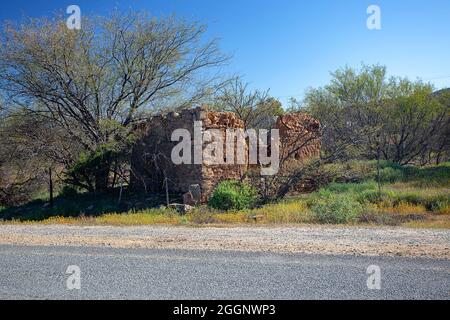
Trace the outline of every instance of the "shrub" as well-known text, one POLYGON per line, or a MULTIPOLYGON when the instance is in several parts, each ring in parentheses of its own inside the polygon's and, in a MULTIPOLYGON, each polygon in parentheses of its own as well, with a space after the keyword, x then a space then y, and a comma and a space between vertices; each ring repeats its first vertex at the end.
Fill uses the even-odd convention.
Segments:
POLYGON ((326 187, 321 190, 327 190, 334 193, 359 193, 366 190, 373 190, 377 189, 377 184, 373 181, 366 181, 368 182, 360 183, 332 183, 330 184, 326 187))
POLYGON ((357 195, 356 199, 362 204, 367 203, 376 204, 383 207, 396 206, 403 204, 407 204, 415 206, 421 206, 426 208, 426 210, 435 212, 444 211, 449 206, 450 200, 448 196, 444 194, 428 194, 423 191, 416 191, 418 192, 411 191, 405 192, 390 190, 382 190, 380 194, 377 190, 366 190, 357 195))
POLYGON ((250 208, 254 206, 256 202, 256 197, 257 191, 250 186, 244 183, 238 181, 232 180, 227 180, 221 182, 216 188, 213 193, 208 203, 210 207, 221 210, 239 210, 246 209, 250 208))
POLYGON ((325 197, 319 197, 312 206, 311 209, 313 216, 315 220, 321 223, 334 223, 341 224, 354 221, 359 217, 363 210, 363 206, 357 201, 352 197, 348 195, 336 194, 332 194, 325 197))
POLYGON ((360 203, 383 204, 386 206, 392 205, 395 199, 395 194, 393 191, 387 190, 382 190, 381 193, 376 189, 373 189, 369 190, 365 190, 358 194, 357 198, 356 198, 360 203))
POLYGON ((450 201, 448 195, 438 194, 422 194, 414 192, 410 192, 406 193, 400 193, 396 195, 395 201, 395 205, 400 204, 398 203, 405 202, 414 205, 421 205, 425 207, 429 211, 437 212, 442 211, 449 205, 450 201))
POLYGON ((59 193, 59 196, 64 197, 73 197, 77 195, 78 195, 78 191, 74 187, 65 185, 67 186, 64 186, 59 193))
POLYGON ((441 186, 446 187, 450 186, 450 162, 446 162, 437 166, 421 167, 407 166, 404 168, 407 181, 414 181, 417 187, 431 186, 435 186, 439 187, 441 186))
POLYGON ((373 178, 373 174, 375 166, 373 161, 349 161, 347 162, 341 162, 325 165, 323 169, 330 177, 333 181, 344 183, 356 183, 364 181, 373 178))
MULTIPOLYGON (((355 161, 330 164, 324 166, 323 171, 327 173, 335 182, 348 183, 359 183, 371 180, 377 180, 377 160, 363 161, 355 161)), ((401 165, 388 161, 382 160, 380 163, 380 177, 382 182, 395 182, 404 180, 406 167, 402 167, 401 165)))
POLYGON ((381 182, 385 182, 392 183, 403 180, 405 175, 404 174, 403 170, 396 168, 390 167, 387 167, 380 169, 380 178, 381 182))

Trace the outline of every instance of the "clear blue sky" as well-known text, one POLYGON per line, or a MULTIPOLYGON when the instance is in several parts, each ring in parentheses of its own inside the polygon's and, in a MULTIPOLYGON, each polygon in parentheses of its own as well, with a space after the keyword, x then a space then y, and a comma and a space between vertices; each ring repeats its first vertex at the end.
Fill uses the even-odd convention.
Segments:
POLYGON ((16 20, 23 16, 47 16, 57 11, 64 11, 69 4, 80 5, 82 14, 94 14, 105 15, 115 8, 140 10, 144 9, 155 15, 168 15, 174 13, 180 17, 208 24, 208 37, 218 37, 223 51, 233 56, 227 70, 230 74, 239 73, 255 88, 270 89, 271 94, 284 102, 291 96, 301 99, 306 88, 321 86, 330 80, 329 72, 346 65, 358 68, 362 62, 369 64, 379 63, 387 66, 390 75, 406 76, 412 79, 419 77, 434 84, 438 88, 450 87, 450 0, 282 0, 110 0, 63 0, 57 1, 43 0, 37 1, 9 0, 0 2, 0 20, 9 19, 16 20), (371 3, 381 7, 382 29, 369 31, 366 27, 366 9, 371 3))

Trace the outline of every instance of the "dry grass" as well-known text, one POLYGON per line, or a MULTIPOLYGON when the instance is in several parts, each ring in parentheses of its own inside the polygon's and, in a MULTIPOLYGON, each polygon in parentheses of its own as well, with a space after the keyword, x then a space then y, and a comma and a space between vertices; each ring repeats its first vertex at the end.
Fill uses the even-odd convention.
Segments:
POLYGON ((419 228, 450 228, 450 163, 441 166, 420 168, 392 166, 383 171, 384 176, 381 195, 379 195, 377 185, 373 180, 375 163, 358 163, 345 164, 338 171, 352 171, 350 175, 356 179, 357 183, 339 182, 332 183, 313 194, 302 195, 274 204, 270 204, 251 210, 221 212, 205 207, 196 208, 188 214, 182 215, 170 210, 158 209, 144 209, 126 212, 127 208, 122 211, 111 205, 116 200, 106 199, 98 199, 88 195, 78 195, 76 200, 70 198, 58 200, 53 211, 49 212, 42 201, 25 206, 21 210, 0 208, 0 212, 9 219, 0 220, 0 224, 12 224, 23 223, 101 225, 188 225, 192 226, 205 225, 217 225, 227 226, 235 224, 289 224, 316 223, 310 209, 320 198, 327 198, 327 195, 343 195, 357 201, 363 206, 363 210, 356 224, 392 225, 419 228), (92 210, 85 209, 94 206, 92 210))
POLYGON ((102 225, 141 225, 164 224, 180 224, 182 220, 180 216, 176 214, 172 213, 150 213, 143 211, 145 212, 126 214, 108 214, 95 218, 95 223, 102 225))
POLYGON ((399 204, 395 206, 383 207, 379 209, 380 211, 385 212, 402 215, 413 214, 423 214, 427 212, 426 208, 422 205, 413 205, 409 203, 405 202, 400 202, 399 204))
POLYGON ((423 228, 444 229, 450 229, 450 215, 446 214, 444 215, 438 215, 430 217, 429 216, 427 220, 419 221, 412 221, 404 223, 402 226, 406 227, 415 228, 423 228))
POLYGON ((225 223, 245 223, 252 222, 272 224, 306 223, 311 222, 311 219, 308 207, 303 201, 291 201, 289 202, 283 202, 275 204, 271 204, 258 208, 252 210, 233 212, 222 213, 213 215, 214 219, 218 222, 225 223))
POLYGON ((145 225, 168 224, 174 225, 183 223, 183 217, 170 210, 151 209, 136 212, 122 213, 115 213, 107 214, 95 217, 84 216, 74 217, 68 217, 56 216, 40 221, 22 221, 14 220, 1 222, 4 224, 49 224, 84 225, 113 225, 118 226, 145 225))
POLYGON ((98 225, 154 225, 158 224, 175 225, 224 224, 241 224, 245 223, 274 224, 305 223, 311 222, 311 220, 307 206, 304 202, 293 201, 275 204, 271 204, 257 209, 242 211, 220 213, 222 212, 212 211, 205 207, 198 208, 186 215, 180 215, 173 211, 160 209, 152 209, 126 213, 116 213, 106 214, 94 217, 85 216, 73 217, 68 217, 56 216, 40 221, 23 221, 13 220, 0 222, 3 224, 55 224, 98 225))
MULTIPOLYGON (((56 216, 41 220, 20 220, 0 221, 0 224, 55 224, 78 225, 101 225, 124 226, 155 225, 188 225, 192 226, 203 225, 214 225, 253 224, 291 224, 314 223, 314 219, 308 207, 308 199, 299 198, 284 201, 279 203, 266 205, 262 207, 250 210, 219 212, 203 206, 185 215, 181 215, 172 210, 164 209, 149 209, 124 213, 113 213, 96 216, 86 216, 70 217, 56 216)), ((394 205, 384 204, 366 204, 364 213, 360 218, 358 224, 392 225, 416 228, 450 228, 450 210, 448 206, 437 212, 431 212, 420 204, 412 204, 408 202, 401 202, 394 205)))

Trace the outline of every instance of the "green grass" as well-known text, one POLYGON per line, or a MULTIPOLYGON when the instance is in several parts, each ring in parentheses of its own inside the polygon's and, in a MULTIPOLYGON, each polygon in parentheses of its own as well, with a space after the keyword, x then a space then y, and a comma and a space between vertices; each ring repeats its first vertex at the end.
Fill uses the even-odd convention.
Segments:
POLYGON ((403 225, 413 227, 419 227, 428 226, 432 227, 443 226, 448 226, 448 218, 450 211, 450 163, 445 163, 441 165, 420 168, 411 166, 404 167, 388 162, 382 161, 380 173, 381 179, 381 193, 375 180, 377 177, 375 161, 364 161, 362 162, 351 162, 340 164, 333 164, 325 170, 335 172, 334 181, 323 187, 318 191, 303 197, 310 208, 314 208, 315 220, 320 222, 347 223, 355 219, 342 218, 344 213, 354 218, 352 204, 356 207, 361 205, 363 209, 359 211, 358 217, 359 222, 364 223, 394 225, 403 225), (335 200, 337 196, 342 197, 339 201, 335 200), (359 204, 355 205, 355 201, 359 204))
MULTIPOLYGON (((308 197, 310 203, 315 201, 321 197, 333 194, 345 194, 357 200, 362 204, 368 203, 386 206, 397 206, 402 203, 405 203, 418 206, 423 206, 427 211, 436 212, 447 211, 450 204, 450 164, 446 163, 438 166, 420 168, 408 166, 404 167, 387 162, 382 162, 381 169, 381 193, 378 189, 378 185, 373 179, 376 174, 376 167, 369 170, 367 169, 377 164, 370 162, 347 163, 346 177, 359 177, 360 182, 351 183, 339 182, 333 182, 322 188, 308 197)), ((338 176, 335 180, 339 181, 344 178, 338 176)))
MULTIPOLYGON (((70 217, 74 218, 79 217, 96 217, 108 214, 126 214, 130 212, 138 212, 147 210, 158 206, 165 201, 163 196, 139 195, 124 195, 120 203, 118 203, 118 192, 112 192, 107 194, 98 194, 80 193, 68 196, 57 196, 54 200, 54 206, 50 207, 47 199, 43 198, 34 200, 24 205, 15 207, 5 208, 0 212, 0 217, 4 220, 29 221, 42 221, 54 217, 70 217)), ((180 199, 171 195, 171 199, 175 201, 180 201, 180 199)))
POLYGON ((15 219, 2 223, 14 224, 18 223, 23 224, 32 224, 36 223, 43 224, 55 224, 98 225, 105 225, 128 226, 139 225, 176 224, 183 224, 183 218, 175 212, 169 209, 144 209, 146 210, 135 211, 131 211, 124 213, 110 213, 97 216, 54 216, 39 220, 19 220, 15 219))
POLYGON ((328 194, 325 196, 318 197, 311 205, 311 209, 315 221, 322 223, 344 224, 354 222, 359 218, 364 209, 362 204, 361 204, 353 197, 351 193, 340 193, 336 194, 328 194))
MULTIPOLYGON (((389 184, 399 182, 407 182, 417 187, 450 187, 450 162, 446 162, 439 165, 422 167, 410 166, 403 166, 387 161, 380 161, 380 179, 382 183, 389 184)), ((351 182, 358 183, 377 179, 377 161, 348 161, 350 162, 328 164, 324 167, 324 171, 331 176, 332 176, 335 182, 340 182, 347 183, 351 182)))
POLYGON ((123 213, 109 213, 96 216, 87 216, 83 215, 75 216, 62 216, 58 215, 39 220, 26 219, 15 219, 1 222, 4 224, 15 224, 19 223, 32 224, 36 223, 43 224, 66 224, 89 225, 116 225, 120 226, 135 225, 155 225, 159 224, 180 225, 191 225, 214 224, 218 225, 231 224, 244 224, 248 223, 267 224, 300 223, 306 223, 311 222, 310 213, 305 203, 295 201, 293 202, 284 202, 268 205, 257 209, 236 211, 222 212, 203 206, 197 208, 185 215, 180 215, 175 211, 168 209, 158 208, 138 210, 134 210, 123 213))
MULTIPOLYGON (((289 198, 274 204, 268 204, 258 208, 250 209, 222 211, 203 206, 197 208, 185 215, 181 215, 171 210, 155 208, 164 201, 164 197, 136 195, 125 195, 120 204, 117 203, 117 192, 101 195, 95 195, 86 193, 78 194, 61 195, 55 198, 54 208, 50 208, 46 199, 47 195, 43 193, 40 198, 22 206, 9 208, 0 208, 0 223, 88 224, 99 225, 151 225, 158 224, 181 225, 274 224, 313 223, 336 223, 390 225, 400 225, 410 227, 450 228, 450 164, 420 168, 407 166, 403 167, 387 162, 381 162, 382 182, 381 195, 378 190, 378 185, 374 180, 376 176, 376 162, 370 161, 334 164, 325 169, 335 172, 333 181, 316 192, 289 198)), ((171 196, 174 202, 180 202, 175 197, 171 196)))

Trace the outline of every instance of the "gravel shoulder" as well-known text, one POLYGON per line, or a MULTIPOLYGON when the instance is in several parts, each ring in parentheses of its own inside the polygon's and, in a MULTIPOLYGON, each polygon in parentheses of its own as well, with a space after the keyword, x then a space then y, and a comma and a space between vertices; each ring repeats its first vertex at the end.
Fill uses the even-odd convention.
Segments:
POLYGON ((303 226, 258 226, 213 227, 144 226, 138 227, 94 226, 39 225, 0 225, 0 244, 35 246, 80 246, 126 248, 205 250, 224 250, 256 252, 303 253, 326 254, 344 254, 362 256, 391 256, 422 257, 440 259, 450 259, 450 230, 430 229, 411 229, 395 227, 360 227, 307 225, 303 226))

